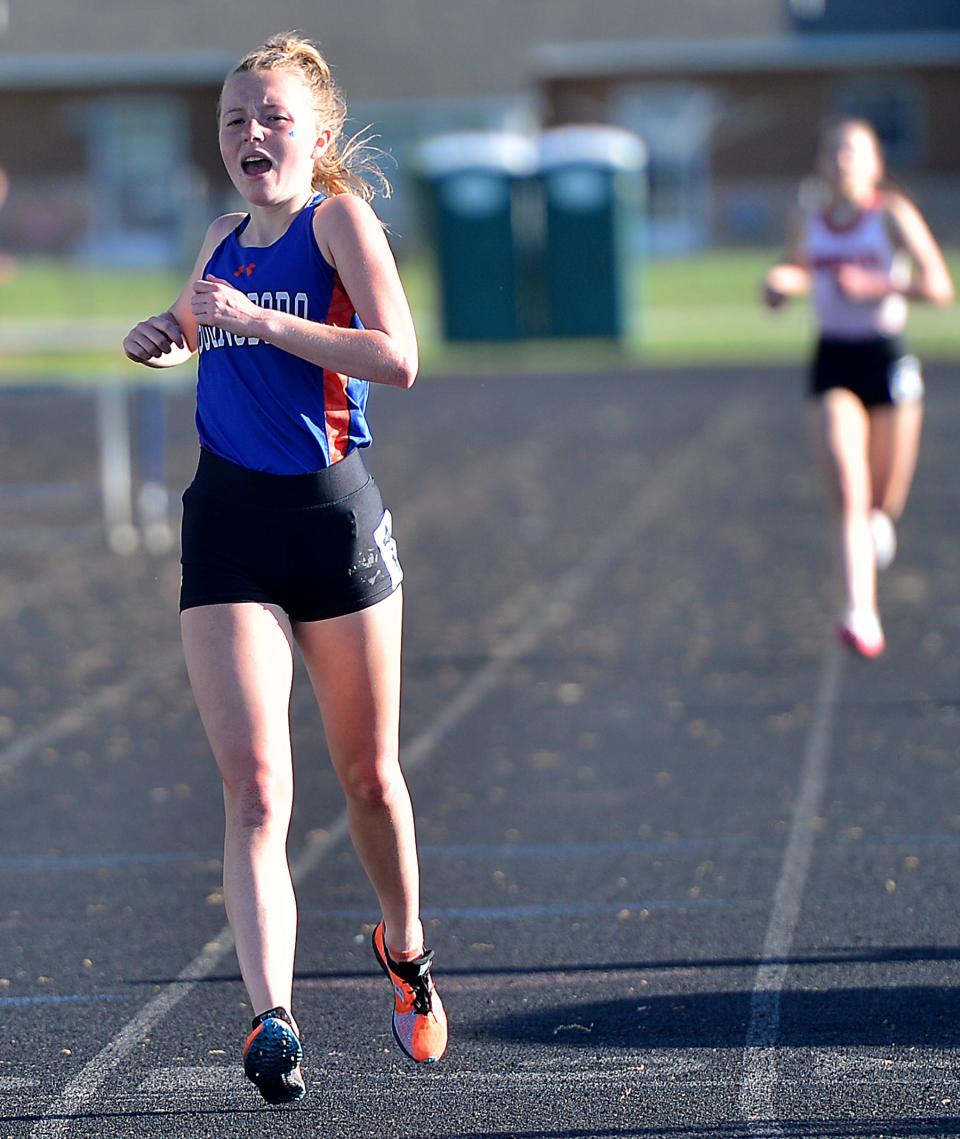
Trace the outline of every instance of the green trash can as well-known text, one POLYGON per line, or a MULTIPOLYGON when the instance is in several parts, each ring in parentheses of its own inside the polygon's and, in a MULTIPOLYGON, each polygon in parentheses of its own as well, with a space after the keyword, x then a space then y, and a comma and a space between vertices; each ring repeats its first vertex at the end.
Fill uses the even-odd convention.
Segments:
POLYGON ((545 202, 548 332, 554 337, 601 337, 621 339, 630 331, 637 300, 634 285, 645 220, 646 150, 641 140, 630 132, 613 126, 562 126, 542 132, 539 148, 539 173, 545 202))
POLYGON ((418 159, 421 186, 438 272, 443 336, 450 341, 507 340, 521 336, 523 324, 519 286, 521 271, 517 237, 516 198, 528 190, 536 170, 537 144, 526 136, 505 132, 462 132, 434 137, 420 145, 418 159))

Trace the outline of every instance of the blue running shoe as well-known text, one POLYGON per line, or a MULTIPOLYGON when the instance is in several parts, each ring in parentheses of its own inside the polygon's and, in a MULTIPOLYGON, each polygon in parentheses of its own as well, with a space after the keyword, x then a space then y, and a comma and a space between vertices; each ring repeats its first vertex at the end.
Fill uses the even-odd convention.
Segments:
POLYGON ((263 1098, 270 1104, 284 1104, 302 1099, 307 1094, 300 1066, 303 1054, 301 1044, 289 1014, 282 1007, 276 1007, 257 1016, 252 1023, 252 1030, 247 1039, 243 1050, 244 1068, 246 1076, 256 1084, 263 1098))

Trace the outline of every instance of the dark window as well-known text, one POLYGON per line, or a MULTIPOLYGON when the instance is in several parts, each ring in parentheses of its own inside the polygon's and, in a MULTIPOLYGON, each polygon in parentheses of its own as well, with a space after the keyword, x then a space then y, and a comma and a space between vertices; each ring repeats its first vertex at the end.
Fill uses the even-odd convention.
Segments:
POLYGON ((924 31, 960 28, 960 4, 955 0, 784 0, 791 23, 796 30, 810 33, 924 31))
POLYGON ((916 85, 909 78, 887 75, 846 78, 837 82, 828 101, 831 114, 859 117, 868 120, 876 130, 890 164, 895 167, 910 167, 923 159, 923 118, 921 97, 916 85))

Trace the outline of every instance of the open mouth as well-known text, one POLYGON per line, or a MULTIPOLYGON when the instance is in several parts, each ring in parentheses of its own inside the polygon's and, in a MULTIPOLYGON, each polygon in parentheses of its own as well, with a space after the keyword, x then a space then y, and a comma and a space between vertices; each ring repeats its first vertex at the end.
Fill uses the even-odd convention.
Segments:
POLYGON ((241 167, 244 173, 248 175, 253 176, 264 174, 272 168, 272 163, 270 159, 260 156, 251 156, 242 160, 241 167))

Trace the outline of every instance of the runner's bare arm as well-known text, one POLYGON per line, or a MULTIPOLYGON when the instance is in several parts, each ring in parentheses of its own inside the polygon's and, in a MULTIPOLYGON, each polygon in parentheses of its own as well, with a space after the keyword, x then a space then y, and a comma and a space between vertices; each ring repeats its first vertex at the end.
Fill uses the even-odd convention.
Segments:
POLYGON ((124 352, 131 361, 155 368, 166 368, 186 362, 197 348, 197 323, 191 311, 190 304, 194 280, 201 274, 214 249, 242 218, 243 214, 230 214, 218 218, 209 227, 191 277, 169 310, 142 320, 128 333, 123 342, 124 352))
POLYGON ((923 301, 940 306, 946 306, 952 303, 955 295, 952 279, 940 248, 922 215, 915 205, 902 195, 889 195, 887 218, 892 237, 896 244, 907 252, 913 264, 913 274, 911 282, 904 288, 898 290, 911 299, 923 301))
POLYGON ((211 277, 193 282, 191 305, 194 319, 239 335, 253 336, 326 369, 405 389, 413 385, 418 369, 418 350, 413 322, 393 256, 379 220, 366 201, 344 193, 328 200, 315 211, 314 230, 322 256, 335 268, 363 328, 340 327, 257 306, 227 281, 211 277))
POLYGON ((764 279, 761 293, 763 302, 770 308, 780 307, 788 298, 808 293, 810 286, 810 275, 806 260, 803 236, 803 216, 798 213, 792 218, 789 232, 787 256, 769 269, 764 279))

